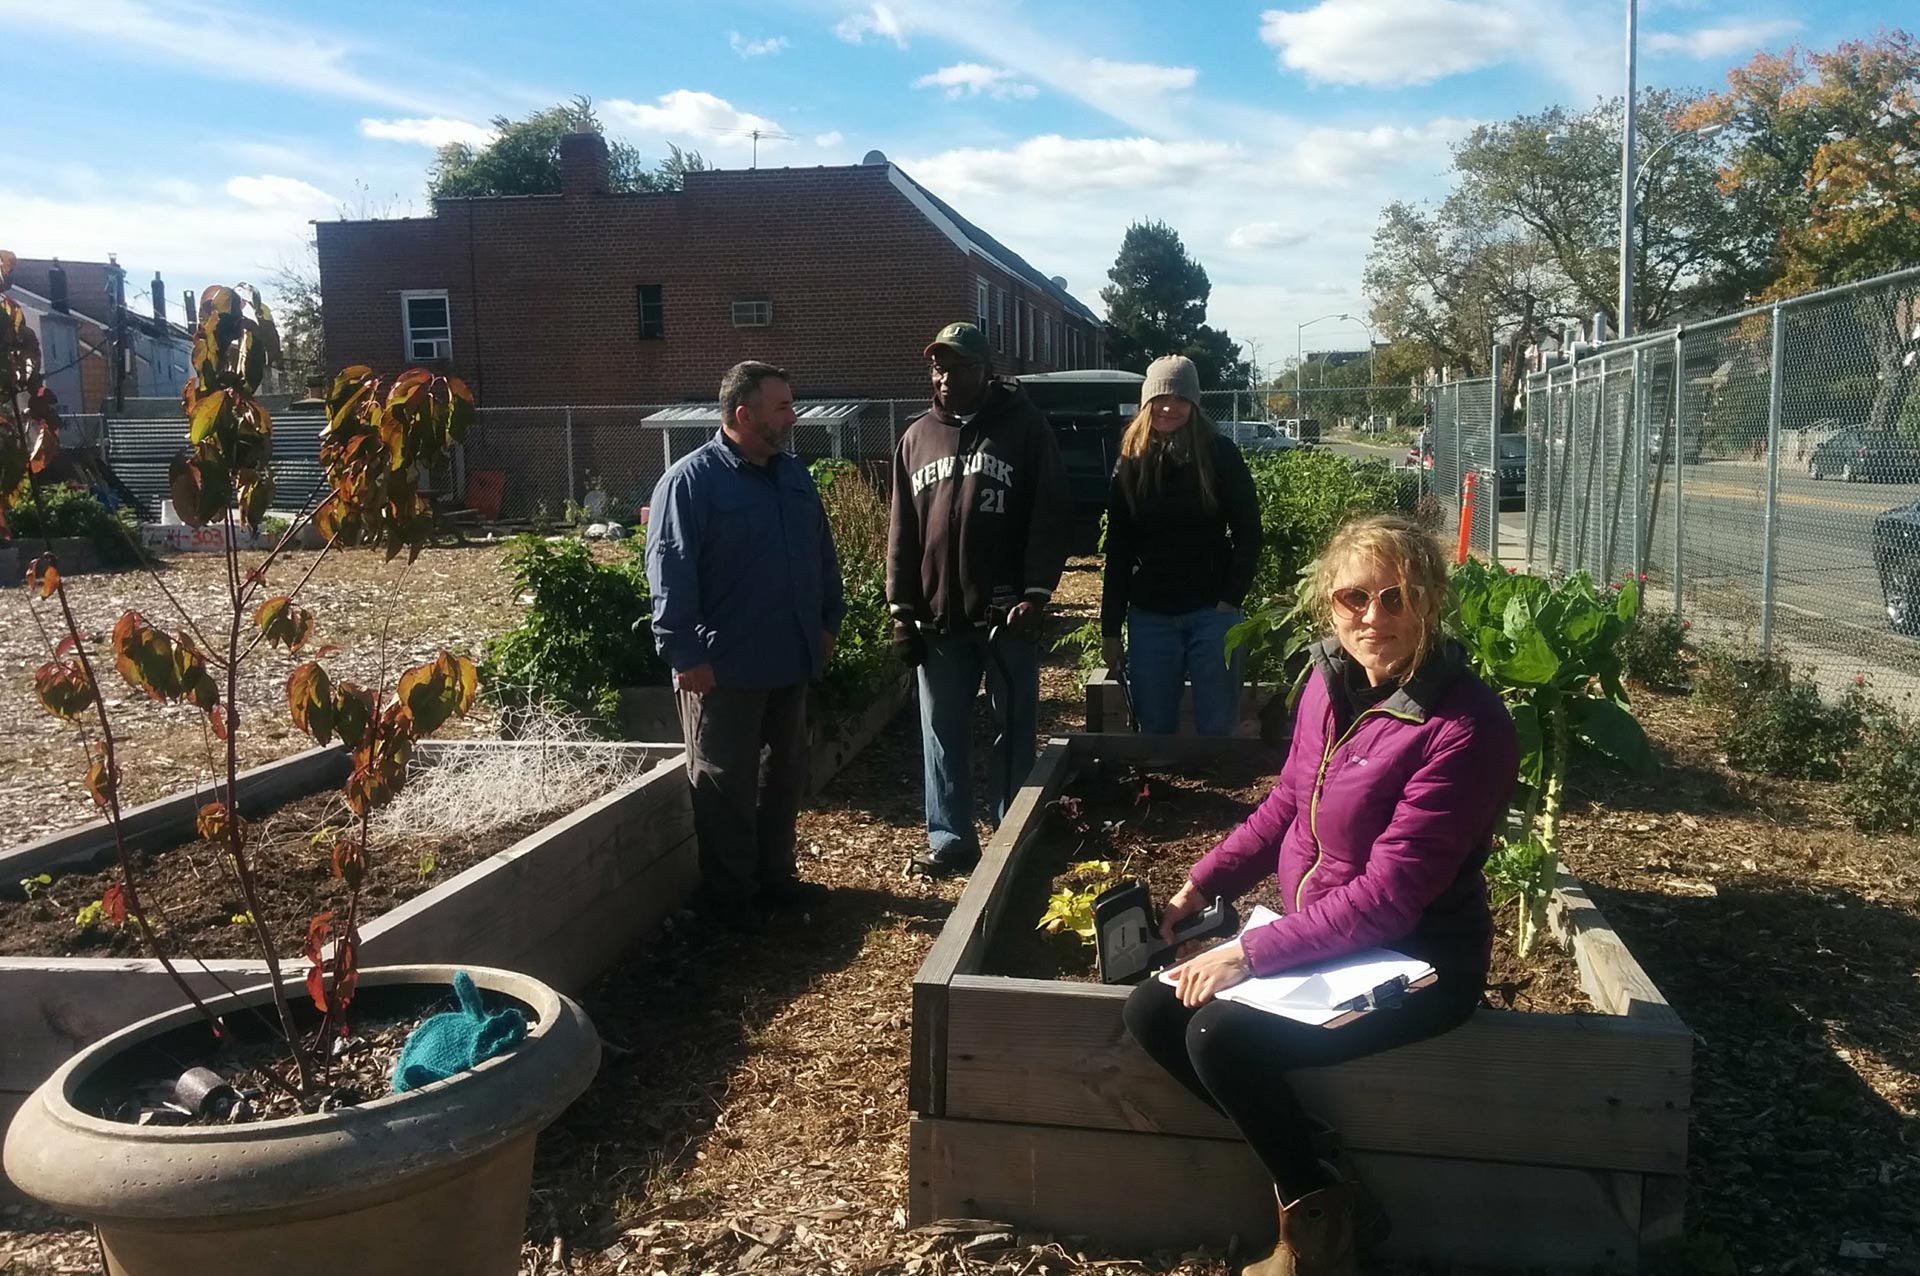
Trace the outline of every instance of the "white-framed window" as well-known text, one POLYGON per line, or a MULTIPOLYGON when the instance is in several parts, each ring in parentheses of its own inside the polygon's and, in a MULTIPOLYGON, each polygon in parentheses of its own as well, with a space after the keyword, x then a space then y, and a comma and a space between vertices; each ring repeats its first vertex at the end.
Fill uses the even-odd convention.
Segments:
POLYGON ((1030 302, 1025 304, 1025 330, 1024 357, 1029 361, 1034 360, 1036 347, 1035 332, 1035 312, 1030 302))
POLYGON ((772 326, 773 318, 773 309, 770 299, 736 299, 731 303, 732 323, 735 328, 772 326))
POLYGON ((449 360, 451 356, 450 304, 446 290, 408 290, 400 293, 402 311, 405 358, 409 361, 430 360, 449 360))
POLYGON ((983 335, 990 331, 990 309, 991 287, 986 279, 977 279, 976 284, 976 322, 983 335))
POLYGON ((1013 319, 1012 338, 1012 353, 1016 358, 1020 357, 1022 346, 1022 315, 1023 303, 1015 297, 1012 304, 1013 319))
POLYGON ((1006 353, 1007 296, 1003 290, 995 290, 995 298, 996 320, 994 326, 994 346, 999 353, 1006 353))

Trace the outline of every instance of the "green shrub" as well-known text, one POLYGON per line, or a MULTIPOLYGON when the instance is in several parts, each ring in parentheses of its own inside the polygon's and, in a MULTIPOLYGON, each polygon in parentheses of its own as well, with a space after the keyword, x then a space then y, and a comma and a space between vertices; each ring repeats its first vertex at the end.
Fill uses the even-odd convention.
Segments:
POLYGON ((1627 675, 1643 686, 1664 691, 1684 691, 1690 686, 1689 670, 1682 656, 1689 624, 1670 611, 1643 611, 1623 637, 1622 654, 1627 675))
POLYGON ((102 562, 111 565, 134 565, 140 561, 138 518, 128 506, 110 511, 98 496, 82 487, 59 483, 41 489, 46 518, 44 527, 39 512, 30 503, 17 506, 9 517, 14 538, 26 542, 43 536, 88 538, 102 562))
POLYGON ((847 608, 832 661, 818 687, 818 700, 827 714, 844 715, 865 708, 904 672, 891 647, 891 620, 885 595, 885 572, 889 509, 879 492, 850 461, 823 460, 809 467, 825 507, 843 578, 847 608))
POLYGON ((508 711, 536 702, 555 702, 592 719, 606 730, 617 719, 619 687, 665 684, 669 672, 655 651, 651 630, 651 602, 645 582, 642 538, 627 540, 621 558, 607 563, 596 560, 586 542, 571 539, 553 542, 527 534, 513 541, 505 560, 513 590, 529 599, 527 612, 517 627, 488 641, 479 673, 488 700, 508 711))
POLYGON ((1700 665, 1694 693, 1706 703, 1721 709, 1739 710, 1760 696, 1777 692, 1789 678, 1790 671, 1780 662, 1755 652, 1732 650, 1715 645, 1699 649, 1700 665))
POLYGON ((1850 813, 1855 826, 1866 833, 1914 828, 1916 795, 1920 795, 1920 722, 1886 705, 1870 701, 1864 707, 1858 746, 1849 759, 1844 783, 1850 813))
POLYGON ((1828 703, 1813 680, 1795 672, 1785 661, 1776 661, 1748 682, 1749 693, 1728 703, 1727 723, 1721 739, 1731 767, 1788 778, 1839 779, 1862 730, 1865 698, 1858 686, 1849 687, 1838 703, 1828 703))
POLYGON ((1317 449, 1253 454, 1247 457, 1261 511, 1262 548, 1254 583, 1247 599, 1247 617, 1228 634, 1229 649, 1245 648, 1249 681, 1295 682, 1305 662, 1305 647, 1319 635, 1315 620, 1299 602, 1299 588, 1305 572, 1337 529, 1354 515, 1395 511, 1414 512, 1418 482, 1379 459, 1357 460, 1317 449))

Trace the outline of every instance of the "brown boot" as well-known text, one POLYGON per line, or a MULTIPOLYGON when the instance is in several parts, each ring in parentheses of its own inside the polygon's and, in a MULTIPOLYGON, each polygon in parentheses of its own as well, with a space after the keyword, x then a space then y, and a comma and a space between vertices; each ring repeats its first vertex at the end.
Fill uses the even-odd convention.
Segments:
POLYGON ((1291 1204, 1279 1204, 1280 1240, 1271 1255, 1243 1267, 1241 1276, 1357 1276, 1354 1212, 1359 1189, 1353 1183, 1337 1183, 1307 1194, 1291 1204))
POLYGON ((1360 1178, 1352 1158, 1337 1131, 1319 1120, 1309 1117, 1312 1147, 1323 1168, 1335 1182, 1351 1184, 1358 1190, 1354 1210, 1354 1229, 1358 1254, 1364 1257, 1389 1237, 1392 1225, 1387 1213, 1360 1178))

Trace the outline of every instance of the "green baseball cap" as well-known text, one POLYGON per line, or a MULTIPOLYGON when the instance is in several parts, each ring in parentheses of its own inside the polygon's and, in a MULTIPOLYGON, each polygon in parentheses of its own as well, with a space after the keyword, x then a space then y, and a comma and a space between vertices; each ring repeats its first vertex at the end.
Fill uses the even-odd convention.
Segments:
POLYGON ((956 322, 945 326, 923 350, 923 356, 930 358, 937 347, 948 347, 970 358, 985 362, 990 361, 990 350, 986 337, 976 325, 964 322, 956 322))

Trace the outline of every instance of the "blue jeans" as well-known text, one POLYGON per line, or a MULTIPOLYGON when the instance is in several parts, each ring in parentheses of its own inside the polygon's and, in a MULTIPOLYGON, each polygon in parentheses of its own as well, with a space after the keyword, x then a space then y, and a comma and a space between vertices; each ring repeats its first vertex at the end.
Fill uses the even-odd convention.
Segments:
POLYGON ((1179 726, 1179 710, 1184 681, 1192 681, 1195 728, 1203 736, 1232 736, 1237 726, 1243 661, 1240 649, 1227 661, 1224 642, 1229 629, 1245 617, 1239 609, 1225 611, 1212 607, 1180 614, 1165 614, 1129 607, 1127 669, 1132 699, 1142 733, 1175 735, 1179 726))
POLYGON ((984 675, 994 734, 988 774, 988 795, 992 821, 997 827, 1033 764, 1037 726, 1039 652, 1033 638, 1004 633, 989 646, 984 630, 961 634, 927 636, 927 655, 917 674, 922 733, 925 793, 929 845, 934 855, 968 862, 980 853, 973 820, 970 750, 973 702, 984 675))

